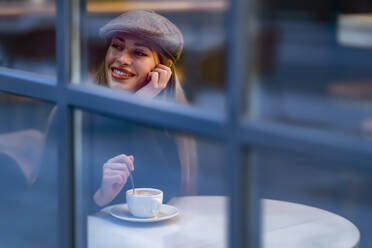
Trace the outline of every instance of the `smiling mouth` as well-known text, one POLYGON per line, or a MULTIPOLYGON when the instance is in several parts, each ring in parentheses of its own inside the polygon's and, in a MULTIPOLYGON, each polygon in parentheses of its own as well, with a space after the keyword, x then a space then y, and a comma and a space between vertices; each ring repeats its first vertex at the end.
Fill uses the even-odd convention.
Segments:
POLYGON ((113 78, 121 80, 126 79, 127 79, 131 78, 135 76, 136 75, 125 70, 120 70, 116 68, 111 68, 112 73, 111 73, 113 78))

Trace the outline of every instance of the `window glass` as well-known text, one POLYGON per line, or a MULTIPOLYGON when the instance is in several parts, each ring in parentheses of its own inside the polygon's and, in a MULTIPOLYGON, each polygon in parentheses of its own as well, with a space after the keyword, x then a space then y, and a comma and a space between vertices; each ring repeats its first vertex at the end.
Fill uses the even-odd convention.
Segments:
POLYGON ((259 193, 262 205, 262 217, 263 243, 264 247, 276 247, 280 245, 284 247, 306 247, 310 244, 317 244, 317 246, 332 247, 336 244, 341 244, 345 247, 370 247, 372 243, 370 236, 370 220, 372 216, 369 188, 371 174, 356 167, 351 163, 347 168, 345 163, 328 160, 281 150, 253 149, 250 154, 249 163, 256 165, 259 171, 259 193), (358 246, 359 236, 358 229, 360 233, 360 245, 358 246))
MULTIPOLYGON (((190 0, 183 1, 179 0, 173 1, 104 1, 88 0, 86 4, 86 15, 82 19, 83 25, 81 49, 81 77, 84 82, 100 82, 104 85, 111 80, 121 83, 121 87, 115 87, 109 83, 114 89, 120 88, 126 91, 142 92, 140 89, 149 91, 151 85, 155 85, 159 81, 152 78, 142 77, 140 69, 135 66, 124 65, 129 61, 108 60, 106 69, 102 68, 103 63, 107 57, 108 51, 114 51, 121 56, 123 51, 118 51, 118 41, 114 44, 116 48, 110 49, 110 45, 115 32, 126 32, 131 35, 135 34, 141 43, 149 46, 158 53, 163 54, 154 67, 146 71, 146 75, 151 71, 156 71, 158 63, 165 65, 171 69, 173 76, 169 79, 158 79, 169 83, 167 87, 159 92, 144 94, 150 98, 175 100, 179 102, 184 102, 184 96, 179 92, 182 87, 187 101, 201 109, 220 113, 224 111, 225 102, 226 52, 226 43, 224 25, 226 12, 228 8, 228 0, 213 1, 209 0, 198 1, 190 0), (172 24, 166 24, 171 26, 175 24, 180 32, 171 29, 170 33, 165 29, 159 28, 164 22, 157 20, 139 21, 144 16, 138 13, 130 18, 116 19, 119 26, 105 26, 104 39, 99 35, 100 28, 125 12, 130 12, 143 9, 154 11, 158 14, 167 18, 172 24), (130 73, 129 77, 135 78, 133 74, 137 76, 138 80, 136 88, 123 86, 130 81, 124 78, 123 73, 130 73), (108 79, 103 78, 105 69, 108 79), (179 80, 172 81, 175 74, 179 80), (113 71, 120 68, 128 71, 113 71), (180 42, 180 33, 184 37, 180 42), (160 97, 165 94, 170 98, 160 97), (161 34, 151 34, 157 31, 161 34), (178 49, 183 46, 183 50, 178 49)), ((126 43, 120 42, 120 49, 126 43)))
MULTIPOLYGON (((222 144, 218 142, 158 128, 149 127, 135 122, 115 119, 86 112, 75 111, 75 121, 80 124, 81 133, 77 133, 78 140, 76 149, 80 149, 81 153, 76 163, 77 177, 77 219, 86 223, 88 247, 113 247, 117 246, 140 247, 194 247, 202 244, 208 247, 226 247, 227 237, 227 224, 228 190, 226 183, 223 150, 222 144), (140 188, 154 188, 163 191, 163 205, 154 217, 150 217, 148 202, 142 202, 143 198, 150 197, 140 195, 145 193, 140 188), (135 187, 135 196, 129 193, 130 197, 135 197, 138 193, 138 202, 128 199, 128 192, 132 191, 132 181, 127 171, 133 165, 135 170, 131 172, 135 187), (134 212, 127 210, 132 207, 134 212)), ((80 226, 79 232, 85 233, 84 224, 80 226)))
POLYGON ((326 130, 332 132, 364 137, 372 137, 372 110, 371 105, 372 73, 370 69, 372 52, 370 39, 371 33, 368 28, 371 24, 369 14, 360 18, 361 14, 370 12, 372 6, 370 1, 364 0, 353 2, 343 1, 339 3, 332 1, 323 1, 316 4, 301 4, 297 1, 288 0, 280 3, 273 1, 257 1, 257 17, 258 28, 255 34, 256 45, 254 51, 255 70, 252 85, 252 92, 254 97, 250 98, 250 118, 256 120, 280 123, 326 130))
POLYGON ((0 3, 0 66, 51 76, 56 76, 55 24, 55 0, 2 0, 0 3))
POLYGON ((58 198, 57 189, 57 161, 56 140, 55 107, 51 104, 28 98, 4 93, 0 93, 0 149, 0 195, 1 199, 0 210, 0 242, 2 247, 30 247, 39 248, 58 247, 58 221, 57 202, 58 198))

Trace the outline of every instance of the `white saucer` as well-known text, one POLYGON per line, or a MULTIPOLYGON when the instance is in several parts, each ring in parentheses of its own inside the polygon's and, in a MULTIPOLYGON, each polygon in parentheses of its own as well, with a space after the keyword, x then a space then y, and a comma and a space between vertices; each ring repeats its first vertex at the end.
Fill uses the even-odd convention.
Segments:
POLYGON ((116 204, 118 205, 114 205, 109 209, 109 213, 113 216, 119 219, 132 222, 154 222, 163 221, 174 217, 178 215, 179 213, 178 209, 175 207, 170 205, 164 204, 162 205, 160 210, 157 216, 149 218, 142 218, 133 216, 129 211, 128 206, 127 204, 116 204))

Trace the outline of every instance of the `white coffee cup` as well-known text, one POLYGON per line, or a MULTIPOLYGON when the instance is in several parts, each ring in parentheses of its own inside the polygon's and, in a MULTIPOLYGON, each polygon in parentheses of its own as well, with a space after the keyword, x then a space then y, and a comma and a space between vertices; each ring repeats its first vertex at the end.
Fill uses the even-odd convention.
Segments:
POLYGON ((159 212, 162 204, 163 198, 163 192, 160 190, 152 188, 135 188, 135 194, 133 194, 133 190, 131 189, 126 192, 126 199, 130 213, 136 217, 147 218, 156 216, 159 212))

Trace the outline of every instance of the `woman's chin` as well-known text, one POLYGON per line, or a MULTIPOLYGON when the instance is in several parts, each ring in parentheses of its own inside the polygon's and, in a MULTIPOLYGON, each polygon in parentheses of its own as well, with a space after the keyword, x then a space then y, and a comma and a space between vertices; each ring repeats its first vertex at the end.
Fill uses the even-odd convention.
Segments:
POLYGON ((112 81, 108 83, 108 86, 113 89, 125 91, 132 92, 135 90, 131 88, 129 84, 121 82, 114 82, 112 81))

